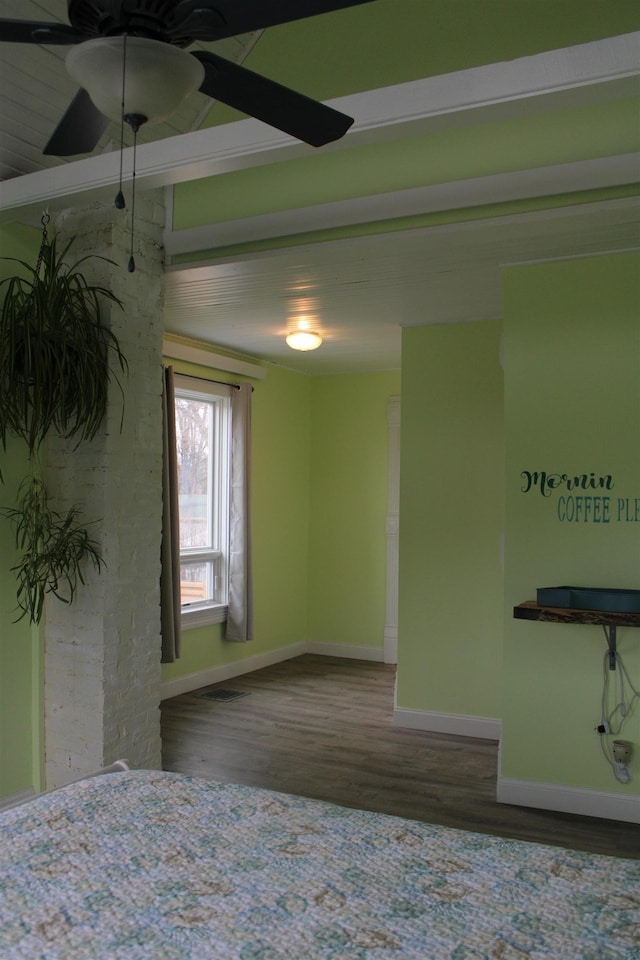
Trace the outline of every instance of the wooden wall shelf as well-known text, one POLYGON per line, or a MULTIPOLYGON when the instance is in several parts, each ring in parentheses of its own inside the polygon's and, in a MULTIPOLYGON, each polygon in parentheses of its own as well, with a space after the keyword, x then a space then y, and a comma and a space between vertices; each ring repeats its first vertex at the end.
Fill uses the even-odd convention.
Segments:
POLYGON ((526 601, 514 607, 513 615, 515 619, 536 620, 550 622, 619 626, 640 627, 640 613, 610 612, 587 610, 575 608, 556 608, 539 606, 533 601, 526 601))
POLYGON ((513 612, 514 618, 524 620, 571 624, 603 625, 609 648, 609 668, 615 670, 617 642, 616 632, 618 627, 640 627, 640 614, 636 613, 611 612, 587 610, 575 608, 556 608, 539 606, 535 601, 527 601, 515 606, 513 612))

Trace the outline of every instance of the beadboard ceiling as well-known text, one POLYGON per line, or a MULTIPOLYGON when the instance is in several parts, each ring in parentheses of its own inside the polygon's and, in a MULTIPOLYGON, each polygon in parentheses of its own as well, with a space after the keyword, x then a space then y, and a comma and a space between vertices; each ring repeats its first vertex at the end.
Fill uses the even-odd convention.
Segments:
POLYGON ((301 248, 247 255, 204 266, 168 270, 165 298, 165 323, 167 330, 202 341, 210 341, 309 374, 338 374, 392 369, 400 366, 401 327, 440 323, 492 320, 502 318, 502 270, 508 264, 585 255, 637 247, 640 239, 640 206, 634 201, 624 200, 480 221, 446 225, 391 234, 308 245, 301 248), (285 345, 284 337, 300 316, 318 318, 310 325, 320 330, 325 339, 318 351, 298 355, 285 345))
MULTIPOLYGON (((402 326, 495 319, 502 316, 501 271, 508 264, 637 248, 640 242, 638 203, 631 198, 422 228, 244 254, 191 265, 167 265, 165 330, 308 374, 338 374, 399 368, 402 326), (326 338, 322 348, 310 354, 293 353, 284 343, 285 333, 304 315, 326 338)), ((9 181, 75 161, 42 156, 41 150, 77 89, 63 66, 67 48, 3 43, 0 53, 0 180, 9 181)), ((140 130, 141 144, 196 131, 211 101, 197 93, 167 123, 140 130)), ((66 22, 66 0, 0 0, 0 17, 66 22)), ((256 33, 215 44, 199 45, 241 63, 259 37, 256 33)), ((120 126, 111 124, 93 155, 108 154, 117 146, 120 126)), ((391 197, 383 218, 406 214, 391 197)), ((544 195, 545 173, 536 171, 537 181, 532 195, 544 195)), ((256 236, 249 217, 242 227, 248 240, 256 236)), ((176 236, 167 231, 168 250, 176 236)), ((353 143, 360 136, 357 116, 353 143)), ((581 89, 595 91, 595 83, 581 89)), ((217 245, 203 242, 201 249, 217 245)), ((557 185, 549 193, 562 191, 557 185)))

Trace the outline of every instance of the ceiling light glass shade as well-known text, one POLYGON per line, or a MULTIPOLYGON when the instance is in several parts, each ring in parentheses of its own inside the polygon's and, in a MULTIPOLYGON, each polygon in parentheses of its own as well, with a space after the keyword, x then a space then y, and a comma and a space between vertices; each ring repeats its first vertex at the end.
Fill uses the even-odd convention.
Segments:
POLYGON ((80 86, 86 90, 94 104, 104 115, 117 122, 123 114, 138 114, 146 118, 147 123, 155 123, 166 119, 177 110, 184 98, 199 88, 204 78, 204 68, 198 60, 187 52, 163 42, 135 37, 126 37, 126 66, 124 62, 124 37, 112 37, 90 40, 72 47, 65 60, 68 71, 80 86), (124 112, 122 108, 123 79, 123 67, 125 76, 124 112))
POLYGON ((322 344, 323 340, 319 334, 308 330, 295 330, 286 336, 286 344, 293 349, 304 351, 314 350, 322 344))

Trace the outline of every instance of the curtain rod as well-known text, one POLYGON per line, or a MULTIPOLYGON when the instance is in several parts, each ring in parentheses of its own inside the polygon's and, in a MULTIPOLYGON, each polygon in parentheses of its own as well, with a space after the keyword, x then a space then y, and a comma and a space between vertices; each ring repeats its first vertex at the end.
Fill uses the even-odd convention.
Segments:
MULTIPOLYGON (((240 389, 241 384, 218 380, 216 379, 189 374, 181 373, 176 373, 177 376, 223 385, 232 387, 236 389, 240 389)), ((254 386, 250 383, 251 392, 254 392, 254 386)))

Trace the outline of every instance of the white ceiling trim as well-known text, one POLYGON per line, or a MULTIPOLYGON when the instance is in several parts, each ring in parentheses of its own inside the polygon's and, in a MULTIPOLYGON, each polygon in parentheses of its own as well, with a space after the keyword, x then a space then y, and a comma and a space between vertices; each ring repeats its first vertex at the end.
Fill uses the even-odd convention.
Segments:
POLYGON ((264 379, 267 375, 267 368, 256 363, 220 354, 204 346, 198 346, 194 344, 165 337, 164 336, 162 346, 163 355, 169 358, 186 361, 210 368, 250 377, 254 379, 264 379))
MULTIPOLYGON (((506 62, 416 81, 328 101, 333 106, 357 119, 344 139, 324 147, 324 151, 350 148, 356 145, 414 135, 421 132, 562 107, 605 100, 638 92, 640 32, 506 62)), ((136 158, 136 181, 139 189, 148 189, 315 153, 314 149, 249 118, 242 121, 141 145, 136 158)), ((39 216, 43 206, 58 208, 74 203, 110 199, 109 191, 118 183, 120 160, 118 151, 0 182, 0 220, 39 216)), ((129 148, 124 157, 125 171, 131 170, 132 152, 129 148)))
POLYGON ((353 225, 489 204, 634 183, 640 181, 640 152, 630 154, 575 162, 456 181, 334 202, 177 231, 166 230, 164 238, 165 251, 168 257, 273 238, 291 236, 353 225))

